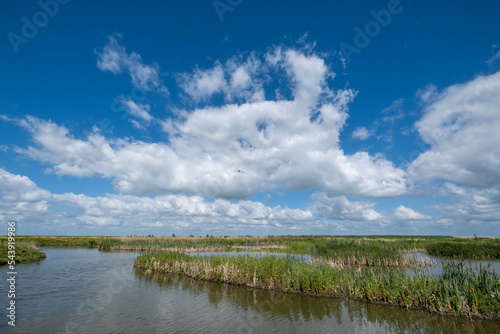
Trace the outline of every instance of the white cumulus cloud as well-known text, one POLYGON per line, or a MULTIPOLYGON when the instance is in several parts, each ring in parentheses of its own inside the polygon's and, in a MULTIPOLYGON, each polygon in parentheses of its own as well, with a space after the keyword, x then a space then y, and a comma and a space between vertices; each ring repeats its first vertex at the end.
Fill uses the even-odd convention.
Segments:
POLYGON ((223 91, 227 84, 225 77, 224 71, 221 64, 217 63, 212 69, 206 70, 201 70, 197 67, 193 72, 188 74, 186 73, 179 76, 180 86, 190 98, 197 102, 211 97, 215 94, 223 91))
POLYGON ((311 199, 315 200, 309 207, 310 211, 318 215, 331 220, 341 220, 364 221, 374 221, 384 219, 383 215, 374 210, 375 202, 359 201, 350 202, 345 196, 329 196, 323 192, 312 194, 311 199))
POLYGON ((354 131, 351 133, 352 137, 357 139, 364 140, 368 139, 371 135, 369 131, 364 127, 359 127, 354 131))
POLYGON ((429 180, 440 179, 454 182, 460 185, 479 187, 500 186, 500 130, 500 72, 487 76, 480 76, 466 83, 453 85, 441 92, 425 106, 424 115, 415 125, 422 139, 430 145, 430 149, 420 154, 411 164, 408 169, 411 180, 429 180))
POLYGON ((98 57, 97 66, 101 71, 109 71, 116 75, 125 71, 130 75, 133 85, 140 90, 151 91, 155 91, 163 93, 168 93, 166 87, 161 83, 158 66, 154 65, 147 65, 143 63, 141 56, 134 52, 128 53, 124 47, 120 45, 115 37, 109 36, 107 44, 103 47, 102 51, 96 53, 98 57))
POLYGON ((404 220, 420 220, 431 219, 431 217, 417 212, 410 208, 401 205, 394 210, 394 215, 397 219, 404 220))
POLYGON ((128 119, 136 128, 144 128, 150 125, 154 118, 150 113, 150 106, 146 104, 136 103, 133 99, 129 98, 120 97, 119 102, 128 114, 137 119, 128 119))
MULTIPOLYGON (((391 197, 406 193, 408 184, 405 173, 382 156, 359 152, 349 155, 345 154, 339 144, 339 137, 348 116, 348 106, 356 94, 350 89, 334 89, 327 86, 326 78, 335 76, 320 56, 290 49, 274 53, 282 59, 271 64, 266 60, 267 67, 274 66, 273 71, 280 80, 285 79, 292 91, 292 99, 248 101, 240 104, 227 103, 221 106, 206 106, 192 110, 180 110, 177 117, 165 119, 161 122, 169 137, 169 141, 148 143, 137 140, 114 138, 105 138, 96 132, 83 139, 75 139, 65 127, 29 116, 18 122, 30 131, 35 145, 24 149, 16 149, 20 153, 52 165, 49 170, 60 175, 87 177, 97 175, 111 179, 116 189, 123 194, 182 194, 231 199, 244 199, 256 194, 277 189, 300 190, 318 188, 338 196, 359 195, 369 197, 391 197)), ((193 85, 193 100, 212 94, 225 85, 217 66, 208 74, 195 70, 195 74, 182 84, 193 85)), ((128 100, 129 112, 143 122, 151 119, 146 106, 128 100)), ((253 55, 241 63, 251 78, 256 72, 257 58, 253 55)), ((245 82, 243 74, 238 74, 240 83, 245 82)), ((240 66, 236 66, 233 73, 238 73, 240 66)))
POLYGON ((275 233, 281 228, 307 229, 309 225, 322 226, 311 212, 279 206, 270 207, 258 202, 247 201, 233 202, 219 199, 209 203, 200 196, 166 195, 149 197, 109 194, 102 196, 92 197, 82 194, 67 193, 61 194, 53 194, 40 188, 26 176, 16 175, 0 168, 0 216, 5 219, 22 221, 23 227, 37 228, 45 233, 50 230, 56 231, 63 226, 70 226, 90 229, 119 227, 123 231, 128 229, 134 231, 142 227, 158 229, 159 234, 168 231, 207 231, 219 235, 228 233, 241 234, 249 228, 259 228, 260 232, 275 233), (48 209, 53 207, 64 208, 64 210, 48 209))

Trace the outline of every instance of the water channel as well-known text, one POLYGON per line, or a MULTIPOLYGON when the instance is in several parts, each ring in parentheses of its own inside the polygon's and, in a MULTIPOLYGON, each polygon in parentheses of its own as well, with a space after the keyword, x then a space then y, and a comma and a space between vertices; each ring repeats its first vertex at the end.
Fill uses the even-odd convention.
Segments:
MULTIPOLYGON (((372 304, 340 298, 303 296, 194 280, 180 276, 147 274, 132 267, 136 253, 101 252, 95 249, 44 248, 40 248, 48 257, 39 263, 19 264, 16 286, 16 327, 8 326, 5 314, 6 298, 2 297, 2 317, 0 323, 0 333, 222 333, 496 333, 500 327, 500 323, 496 321, 473 320, 437 315, 415 310, 406 310, 396 307, 372 304)), ((6 279, 1 279, 0 289, 8 291, 6 279)), ((8 271, 4 265, 4 274, 8 271)))

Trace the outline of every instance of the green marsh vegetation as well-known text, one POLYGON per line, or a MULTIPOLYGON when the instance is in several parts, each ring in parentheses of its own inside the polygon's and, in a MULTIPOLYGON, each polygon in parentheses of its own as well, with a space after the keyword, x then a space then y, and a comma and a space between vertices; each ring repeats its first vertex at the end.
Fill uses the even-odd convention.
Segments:
POLYGON ((391 239, 383 238, 336 237, 328 239, 289 242, 287 248, 275 249, 271 248, 269 249, 277 252, 298 253, 309 254, 313 257, 315 262, 330 264, 332 266, 357 266, 380 267, 413 267, 432 266, 432 262, 420 260, 415 260, 408 257, 404 256, 405 252, 417 251, 421 250, 413 239, 400 239, 402 238, 391 239))
POLYGON ((288 293, 297 293, 332 296, 344 296, 355 299, 396 305, 406 308, 416 308, 443 314, 452 314, 469 317, 500 319, 500 282, 498 276, 487 268, 482 268, 478 271, 462 263, 449 262, 443 265, 443 275, 438 277, 427 276, 420 272, 412 276, 391 268, 367 267, 335 267, 326 264, 302 262, 280 257, 268 256, 259 258, 248 256, 192 256, 177 252, 159 252, 142 253, 135 261, 135 267, 144 270, 148 273, 173 273, 185 275, 196 279, 222 282, 252 287, 278 290, 288 293))
POLYGON ((301 253, 313 255, 317 253, 325 252, 325 245, 330 248, 341 247, 345 249, 362 246, 373 248, 385 248, 390 247, 394 249, 416 249, 419 242, 432 240, 449 239, 451 237, 416 237, 394 236, 366 236, 362 237, 354 236, 277 236, 255 237, 246 236, 244 237, 173 237, 157 237, 125 236, 123 237, 112 237, 116 240, 110 245, 110 249, 124 249, 154 250, 160 248, 181 248, 185 249, 194 248, 198 248, 202 249, 211 248, 223 249, 250 246, 263 246, 267 247, 269 251, 276 251, 290 253, 301 253), (326 244, 330 241, 330 245, 326 244))
MULTIPOLYGON (((16 236, 16 241, 32 242, 38 247, 97 247, 99 243, 107 237, 74 236, 16 236)), ((6 240, 6 236, 2 236, 0 240, 6 240)))
POLYGON ((240 251, 247 246, 260 246, 264 248, 249 249, 245 251, 290 253, 311 255, 317 261, 325 261, 334 266, 346 266, 353 265, 389 267, 419 267, 431 264, 413 260, 403 254, 409 252, 426 252, 431 255, 444 256, 467 259, 500 259, 500 239, 476 238, 465 239, 442 236, 277 236, 255 237, 248 236, 238 237, 174 237, 156 237, 151 236, 93 237, 47 236, 28 236, 18 237, 26 241, 33 241, 38 246, 75 247, 97 247, 101 250, 114 251, 134 251, 141 252, 158 250, 184 252, 221 251, 240 251))
MULTIPOLYGON (((274 289, 282 292, 332 296, 341 296, 373 302, 391 304, 406 308, 416 308, 442 314, 451 314, 470 317, 500 319, 500 281, 498 275, 488 268, 474 268, 461 262, 445 261, 443 265, 443 275, 436 277, 426 275, 423 269, 434 264, 423 261, 419 261, 404 255, 409 252, 425 252, 446 243, 454 243, 458 249, 469 247, 469 241, 475 242, 479 249, 486 249, 479 258, 494 259, 490 239, 465 240, 451 237, 365 236, 343 236, 297 237, 283 236, 283 237, 239 238, 199 238, 195 241, 200 248, 217 245, 226 249, 235 250, 242 246, 261 245, 267 248, 247 249, 245 251, 308 254, 313 258, 312 263, 274 256, 257 257, 245 256, 201 256, 184 254, 185 247, 197 239, 189 238, 179 243, 177 251, 164 251, 153 249, 139 256, 134 265, 148 273, 176 273, 197 279, 229 283, 259 288, 274 289), (414 272, 410 274, 403 268, 413 268, 414 272)), ((462 259, 475 258, 479 252, 457 252, 462 259)))
POLYGON ((426 246, 426 250, 429 254, 439 256, 444 256, 456 258, 477 259, 500 259, 500 239, 496 238, 456 238, 430 243, 426 246))
POLYGON ((121 245, 122 245, 122 241, 120 239, 114 238, 108 238, 101 240, 98 245, 99 250, 114 250, 121 245))
POLYGON ((104 250, 145 251, 152 250, 165 250, 185 252, 217 251, 232 250, 237 251, 243 247, 248 246, 265 246, 288 247, 283 243, 304 240, 313 240, 327 238, 327 236, 306 236, 252 237, 248 236, 238 237, 215 237, 211 236, 203 237, 197 237, 193 236, 185 237, 176 236, 168 237, 157 237, 149 236, 145 237, 137 236, 124 236, 122 237, 114 237, 112 241, 103 240, 103 242, 98 246, 104 250))
MULTIPOLYGON (((43 259, 47 256, 44 253, 37 249, 35 243, 27 241, 16 241, 15 246, 15 263, 22 263, 38 261, 43 259)), ((10 260, 8 256, 8 243, 6 239, 2 239, 0 242, 0 265, 6 265, 10 260)))
MULTIPOLYGON (((408 257, 402 256, 407 252, 426 252, 431 255, 452 257, 463 259, 500 259, 500 238, 458 238, 443 236, 276 236, 254 237, 249 236, 235 237, 215 237, 211 236, 201 237, 157 237, 151 236, 124 236, 118 237, 96 236, 17 236, 16 240, 21 241, 32 242, 39 247, 97 247, 101 250, 120 251, 137 251, 141 252, 159 250, 185 252, 218 251, 240 251, 247 246, 260 246, 264 248, 252 249, 244 249, 248 251, 292 253, 297 254, 307 254, 319 261, 330 261, 332 265, 344 266, 349 265, 357 265, 391 267, 419 266, 409 262, 408 257)), ((4 235, 0 240, 7 240, 4 235)))

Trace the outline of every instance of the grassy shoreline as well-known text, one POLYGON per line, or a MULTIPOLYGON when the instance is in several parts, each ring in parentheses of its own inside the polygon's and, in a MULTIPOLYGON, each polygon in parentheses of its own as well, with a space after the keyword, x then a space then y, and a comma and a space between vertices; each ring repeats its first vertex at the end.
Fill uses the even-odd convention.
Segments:
MULTIPOLYGON (((33 243, 37 247, 87 247, 91 248, 94 247, 98 247, 99 243, 103 240, 107 239, 107 237, 75 236, 19 236, 19 234, 16 238, 16 242, 24 242, 33 243)), ((7 240, 7 236, 0 236, 0 241, 7 240)))
MULTIPOLYGON (((37 249, 35 244, 32 242, 20 241, 15 243, 15 255, 14 260, 16 264, 20 263, 35 262, 40 261, 46 258, 46 254, 37 249)), ((4 240, 0 240, 0 265, 6 265, 11 260, 8 256, 8 243, 4 240)))
POLYGON ((497 275, 484 268, 477 273, 462 263, 456 264, 452 262, 444 266, 444 274, 439 277, 426 276, 421 273, 413 276, 390 269, 351 267, 337 268, 327 265, 298 262, 285 258, 272 257, 257 258, 246 256, 231 257, 217 256, 212 257, 192 256, 175 252, 152 252, 139 255, 134 262, 134 266, 149 273, 173 273, 180 274, 200 280, 206 280, 281 291, 285 293, 307 294, 325 296, 345 296, 349 298, 372 302, 396 305, 409 309, 422 309, 433 313, 448 314, 471 318, 500 319, 500 282, 497 275))

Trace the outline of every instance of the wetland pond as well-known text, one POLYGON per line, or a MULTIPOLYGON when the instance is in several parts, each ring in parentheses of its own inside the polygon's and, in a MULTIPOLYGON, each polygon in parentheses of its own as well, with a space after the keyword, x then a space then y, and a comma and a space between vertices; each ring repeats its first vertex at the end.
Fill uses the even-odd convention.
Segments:
MULTIPOLYGON (((93 249, 41 248, 48 258, 38 263, 17 264, 16 301, 16 327, 8 326, 5 314, 0 324, 0 333, 496 333, 500 327, 499 321, 473 320, 438 315, 416 310, 407 310, 392 306, 372 304, 348 299, 295 295, 210 282, 198 281, 181 276, 147 274, 132 267, 137 253, 103 252, 93 249)), ((8 291, 7 280, 1 279, 1 291, 8 291)), ((4 298, 1 303, 4 315, 7 306, 4 298)))
MULTIPOLYGON (((478 272, 480 267, 485 268, 489 266, 490 270, 494 271, 498 276, 500 273, 500 260, 461 260, 457 259, 447 258, 432 256, 422 252, 417 252, 415 253, 406 253, 405 256, 418 260, 430 261, 436 265, 433 267, 427 267, 423 269, 426 275, 438 276, 442 275, 443 271, 442 265, 444 261, 445 262, 455 261, 456 263, 463 262, 466 266, 470 266, 475 272, 478 272)), ((409 270, 410 272, 414 270, 409 270)))

